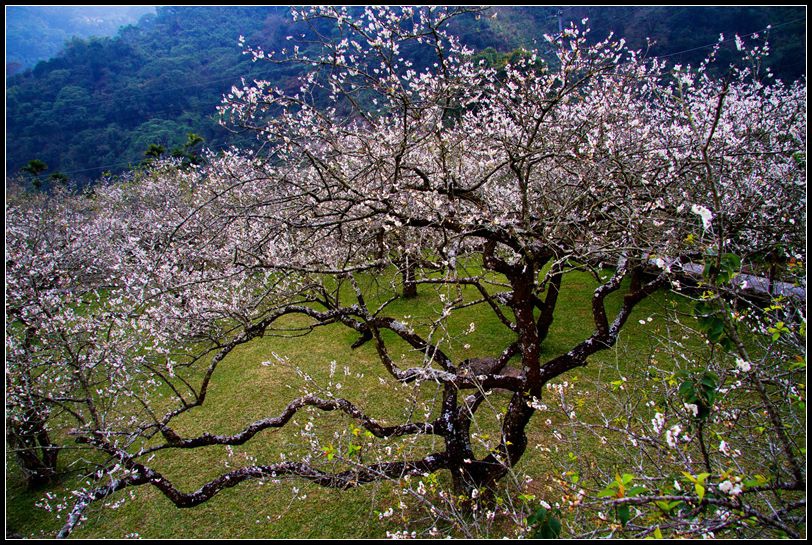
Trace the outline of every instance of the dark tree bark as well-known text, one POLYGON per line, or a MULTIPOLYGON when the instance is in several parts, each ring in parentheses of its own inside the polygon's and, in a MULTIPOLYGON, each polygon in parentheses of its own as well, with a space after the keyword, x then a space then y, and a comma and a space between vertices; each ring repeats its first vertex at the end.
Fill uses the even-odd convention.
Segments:
POLYGON ((7 418, 6 425, 6 436, 9 447, 13 452, 26 479, 28 487, 33 489, 52 482, 57 474, 57 462, 59 447, 52 442, 46 428, 46 421, 36 410, 31 410, 26 414, 22 424, 7 418))
POLYGON ((405 254, 400 262, 400 271, 402 279, 403 290, 402 295, 405 298, 413 298, 418 296, 416 277, 417 260, 408 254, 405 254))

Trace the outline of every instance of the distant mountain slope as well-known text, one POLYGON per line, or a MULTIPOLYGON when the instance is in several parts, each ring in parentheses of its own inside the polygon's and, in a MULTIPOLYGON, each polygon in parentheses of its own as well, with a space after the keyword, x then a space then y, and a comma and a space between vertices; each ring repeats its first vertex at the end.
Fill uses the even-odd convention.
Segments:
POLYGON ((771 55, 768 64, 779 78, 794 80, 806 72, 806 6, 785 6, 773 7, 763 6, 684 6, 680 7, 660 6, 641 7, 631 6, 622 7, 578 6, 561 9, 565 20, 580 21, 584 16, 588 18, 594 36, 604 38, 610 31, 625 39, 630 47, 645 50, 648 37, 655 41, 647 53, 651 56, 665 56, 671 63, 696 64, 710 51, 708 45, 715 44, 722 34, 729 45, 722 50, 720 59, 726 65, 736 54, 732 44, 735 33, 741 36, 772 27, 768 32, 760 32, 760 38, 768 37, 771 48, 771 55))
POLYGON ((241 53, 236 41, 241 33, 256 43, 278 43, 285 38, 275 34, 285 26, 282 16, 286 10, 279 7, 159 7, 155 16, 146 16, 136 25, 124 27, 115 37, 71 41, 59 57, 37 64, 35 68, 9 79, 7 87, 7 173, 14 173, 32 158, 43 160, 50 168, 48 172, 61 171, 74 178, 96 178, 104 171, 118 172, 138 163, 151 143, 159 144, 168 150, 183 143, 189 131, 201 134, 209 145, 217 147, 231 141, 229 134, 217 126, 212 117, 223 93, 242 77, 279 76, 280 70, 252 62, 241 53))
MULTIPOLYGON (((94 179, 104 171, 119 172, 141 161, 150 143, 162 146, 167 152, 184 144, 190 131, 203 136, 206 145, 215 148, 247 141, 248 135, 233 135, 217 125, 213 118, 221 96, 243 77, 268 79, 279 85, 293 84, 294 71, 287 67, 250 61, 237 47, 238 36, 244 35, 247 43, 271 50, 290 46, 287 36, 298 32, 282 6, 158 6, 155 14, 142 17, 137 24, 122 28, 115 37, 71 41, 59 56, 7 80, 7 175, 15 174, 31 159, 40 159, 49 165, 48 173, 59 171, 77 179, 94 179)), ((470 16, 453 22, 452 29, 477 51, 490 47, 504 53, 519 47, 543 47, 543 33, 556 33, 561 24, 588 18, 595 38, 604 38, 610 30, 626 38, 632 48, 644 48, 647 35, 657 41, 648 53, 667 56, 671 62, 698 63, 722 32, 730 40, 736 32, 743 34, 773 26, 769 36, 775 52, 772 65, 778 77, 797 79, 805 70, 805 7, 717 7, 713 8, 617 7, 498 7, 479 19, 470 16)), ((730 55, 731 43, 722 55, 730 55)))
POLYGON ((137 22, 140 17, 148 13, 155 13, 155 6, 6 6, 6 74, 12 74, 34 66, 37 62, 54 57, 64 48, 66 42, 74 37, 87 38, 94 36, 111 36, 117 33, 121 26, 137 22))

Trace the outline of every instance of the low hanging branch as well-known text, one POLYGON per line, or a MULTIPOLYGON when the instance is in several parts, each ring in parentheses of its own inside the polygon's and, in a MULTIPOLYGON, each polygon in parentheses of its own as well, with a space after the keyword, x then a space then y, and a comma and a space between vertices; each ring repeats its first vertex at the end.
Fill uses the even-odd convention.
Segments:
POLYGON ((362 426, 375 436, 380 438, 389 437, 396 437, 404 435, 441 433, 436 427, 436 423, 412 423, 395 426, 384 426, 366 415, 352 403, 344 399, 323 399, 313 395, 308 395, 291 402, 279 416, 253 422, 241 432, 231 435, 213 435, 206 433, 198 437, 183 439, 173 432, 171 441, 166 444, 147 448, 138 453, 140 457, 152 452, 169 448, 187 449, 213 445, 242 445, 251 439, 258 433, 267 429, 284 427, 302 408, 312 407, 325 411, 340 411, 355 419, 362 426))
POLYGON ((222 475, 208 482, 194 492, 186 493, 181 492, 161 474, 127 457, 119 459, 132 474, 126 478, 115 480, 108 485, 82 493, 68 516, 65 524, 56 536, 60 538, 67 538, 80 521, 83 512, 91 504, 127 487, 150 484, 156 488, 179 508, 191 508, 207 501, 223 490, 236 486, 245 481, 289 476, 301 478, 327 488, 347 489, 371 482, 387 479, 397 479, 411 475, 421 475, 434 472, 444 468, 443 457, 439 455, 430 455, 420 460, 373 464, 338 473, 324 472, 304 463, 286 462, 269 465, 244 467, 222 475))

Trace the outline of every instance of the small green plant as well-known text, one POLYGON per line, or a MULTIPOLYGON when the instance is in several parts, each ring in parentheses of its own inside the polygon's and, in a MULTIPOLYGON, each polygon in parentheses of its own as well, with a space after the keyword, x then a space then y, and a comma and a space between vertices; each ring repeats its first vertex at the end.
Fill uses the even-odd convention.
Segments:
POLYGON ((538 539, 556 539, 560 537, 561 529, 560 514, 559 510, 542 506, 527 519, 528 525, 532 527, 533 531, 530 535, 531 538, 538 539))
POLYGON ((717 395, 719 384, 719 379, 717 375, 710 371, 706 371, 699 375, 695 375, 685 370, 680 370, 674 377, 683 379, 678 390, 679 395, 684 404, 697 407, 694 416, 698 420, 706 419, 710 413, 717 395))
MULTIPOLYGON (((645 486, 633 485, 634 475, 627 473, 620 475, 616 475, 614 480, 598 493, 597 497, 601 498, 606 497, 613 497, 619 499, 633 497, 637 496, 646 491, 645 486)), ((631 517, 630 508, 627 503, 615 504, 615 512, 617 520, 624 526, 627 524, 631 517)))

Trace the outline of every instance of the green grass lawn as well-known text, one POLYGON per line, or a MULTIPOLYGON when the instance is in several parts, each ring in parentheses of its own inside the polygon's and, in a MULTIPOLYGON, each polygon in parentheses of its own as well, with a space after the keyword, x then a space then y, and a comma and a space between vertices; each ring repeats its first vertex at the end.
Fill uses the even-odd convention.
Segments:
MULTIPOLYGON (((291 400, 316 384, 354 402, 371 416, 390 424, 401 422, 413 414, 436 410, 437 385, 398 385, 386 378, 372 342, 351 350, 357 334, 339 325, 318 328, 307 336, 267 336, 238 347, 223 361, 214 376, 206 403, 172 422, 175 430, 185 437, 203 432, 234 433, 256 419, 277 415, 291 400), (312 384, 294 370, 296 365, 313 378, 312 384), (273 357, 274 352, 290 363, 284 366, 273 357)), ((120 492, 86 511, 87 519, 71 536, 77 538, 120 538, 136 533, 143 538, 379 538, 400 528, 396 522, 377 515, 399 501, 391 483, 372 484, 348 491, 328 490, 300 480, 290 479, 277 482, 246 482, 219 494, 203 505, 189 509, 179 509, 152 487, 144 486, 120 492)), ((301 411, 285 429, 264 431, 246 445, 230 449, 220 446, 184 451, 161 451, 150 463, 185 491, 192 491, 214 476, 242 465, 301 459, 312 451, 302 435, 310 418, 318 431, 318 445, 343 444, 354 423, 343 414, 301 411)), ((652 350, 651 333, 663 327, 661 313, 668 304, 685 305, 676 297, 661 291, 640 304, 624 329, 617 347, 594 356, 589 365, 561 379, 578 385, 577 400, 579 419, 597 418, 598 405, 589 401, 596 387, 625 377, 628 388, 645 388, 644 368, 652 350)), ((564 352, 593 331, 589 303, 596 282, 588 275, 574 272, 565 278, 555 320, 543 352, 545 358, 564 352)), ((508 331, 483 304, 457 312, 446 324, 449 342, 441 347, 456 358, 498 354, 509 338, 508 331), (465 334, 471 322, 477 323, 474 333, 465 334)), ((6 472, 6 528, 25 537, 52 537, 65 519, 65 510, 57 516, 35 506, 47 491, 26 491, 16 466, 7 451, 6 472)), ((530 427, 530 447, 517 470, 533 477, 533 492, 541 496, 555 493, 553 474, 570 453, 556 451, 555 425, 567 420, 553 408, 534 417, 530 427)), ((437 293, 447 289, 421 286, 418 298, 394 301, 389 313, 400 316, 423 334, 428 331, 426 321, 443 307, 437 293)), ((74 477, 88 451, 74 449, 61 454, 60 463, 66 479, 53 489, 54 505, 80 483, 74 477)), ((597 438, 586 438, 578 455, 590 458, 603 467, 622 464, 609 450, 602 449, 597 438)), ((498 423, 487 410, 476 424, 483 451, 497 437, 498 423)), ((417 362, 421 356, 395 342, 404 359, 417 362)), ((401 440, 376 440, 379 452, 391 446, 396 452, 401 440)), ((508 401, 506 394, 493 394, 489 399, 495 410, 508 401)), ((414 448, 431 449, 438 440, 422 437, 414 448)), ((284 325, 294 327, 307 323, 300 318, 290 318, 284 325)), ((463 293, 469 299, 476 297, 473 289, 463 293)), ((606 399, 599 410, 606 411, 606 399)))

